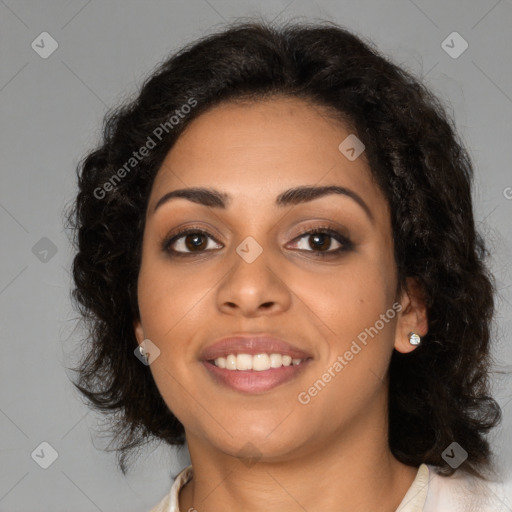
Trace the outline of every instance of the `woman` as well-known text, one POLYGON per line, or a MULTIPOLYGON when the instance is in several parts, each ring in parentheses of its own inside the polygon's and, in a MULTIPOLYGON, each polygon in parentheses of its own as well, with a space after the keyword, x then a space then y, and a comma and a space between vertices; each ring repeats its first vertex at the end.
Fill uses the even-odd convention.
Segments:
POLYGON ((351 33, 333 24, 273 26, 263 23, 238 24, 193 43, 163 63, 145 83, 137 99, 107 117, 102 145, 84 159, 79 169, 79 193, 71 218, 77 231, 77 254, 74 261, 75 297, 90 327, 87 352, 78 370, 77 386, 96 408, 112 412, 123 473, 131 450, 154 437, 174 446, 187 444, 192 464, 177 475, 170 491, 153 511, 261 510, 394 511, 496 510, 503 499, 489 481, 494 471, 486 433, 500 421, 500 409, 488 392, 490 325, 493 312, 493 283, 484 261, 485 245, 475 230, 470 192, 472 165, 439 101, 415 79, 351 33))

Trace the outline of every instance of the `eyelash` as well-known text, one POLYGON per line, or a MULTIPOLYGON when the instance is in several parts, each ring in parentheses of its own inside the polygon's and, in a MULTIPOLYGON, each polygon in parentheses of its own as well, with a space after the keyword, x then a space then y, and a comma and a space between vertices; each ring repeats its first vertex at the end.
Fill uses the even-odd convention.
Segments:
MULTIPOLYGON (((336 256, 344 252, 348 252, 354 248, 354 244, 345 236, 327 226, 319 226, 314 228, 305 230, 299 233, 293 240, 294 241, 302 238, 307 235, 322 234, 328 235, 342 245, 338 249, 326 251, 310 250, 304 252, 310 252, 321 258, 336 256)), ((194 255, 194 252, 182 252, 171 249, 173 243, 187 235, 192 234, 198 234, 203 235, 219 243, 211 234, 198 227, 191 227, 181 230, 165 240, 162 244, 162 250, 173 257, 189 257, 194 255)), ((197 255, 208 251, 204 250, 202 251, 197 251, 197 255)))

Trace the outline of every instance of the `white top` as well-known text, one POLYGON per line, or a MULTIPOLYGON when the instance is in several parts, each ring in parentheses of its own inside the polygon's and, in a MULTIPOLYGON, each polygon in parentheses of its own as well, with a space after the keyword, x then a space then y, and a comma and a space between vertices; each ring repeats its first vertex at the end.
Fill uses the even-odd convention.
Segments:
MULTIPOLYGON (((433 466, 421 464, 414 480, 395 512, 512 512, 512 499, 510 488, 506 489, 503 484, 495 483, 489 483, 465 473, 458 472, 446 478, 435 473, 433 466)), ((177 476, 169 492, 150 512, 180 512, 178 498, 180 490, 192 478, 193 472, 191 465, 182 470, 177 476)))

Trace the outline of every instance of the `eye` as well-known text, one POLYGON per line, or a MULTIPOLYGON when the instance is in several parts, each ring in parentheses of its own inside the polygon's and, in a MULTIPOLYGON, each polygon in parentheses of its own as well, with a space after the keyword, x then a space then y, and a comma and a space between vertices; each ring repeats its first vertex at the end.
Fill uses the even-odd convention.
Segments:
MULTIPOLYGON (((182 256, 194 253, 201 253, 212 249, 210 242, 219 243, 207 232, 197 228, 187 228, 175 234, 169 239, 165 240, 163 243, 163 250, 178 256, 182 256)), ((215 246, 212 248, 221 248, 215 246)))
POLYGON ((352 249, 353 245, 349 239, 340 233, 328 227, 319 227, 302 232, 295 240, 297 240, 296 245, 299 250, 316 253, 320 257, 337 254, 352 249))
MULTIPOLYGON (((332 256, 353 249, 353 243, 345 236, 329 227, 318 227, 303 232, 293 240, 297 249, 307 252, 311 252, 320 257, 332 256)), ((222 244, 216 241, 214 237, 209 233, 199 228, 190 227, 180 231, 164 241, 162 245, 162 249, 173 256, 180 257, 203 253, 212 250, 222 248, 222 244)))

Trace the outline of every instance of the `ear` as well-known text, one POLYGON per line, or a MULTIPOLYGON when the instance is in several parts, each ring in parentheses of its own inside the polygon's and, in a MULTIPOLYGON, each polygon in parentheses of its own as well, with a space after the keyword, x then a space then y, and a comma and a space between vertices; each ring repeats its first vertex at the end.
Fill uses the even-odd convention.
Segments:
POLYGON ((138 319, 133 322, 134 331, 137 341, 140 345, 145 338, 143 329, 142 324, 140 319, 138 319))
POLYGON ((413 332, 422 337, 428 333, 428 325, 427 310, 424 291, 418 280, 411 276, 406 279, 406 284, 405 288, 402 292, 400 303, 402 307, 399 314, 396 326, 394 348, 399 352, 404 353, 408 353, 414 350, 417 346, 409 344, 409 333, 413 332))

